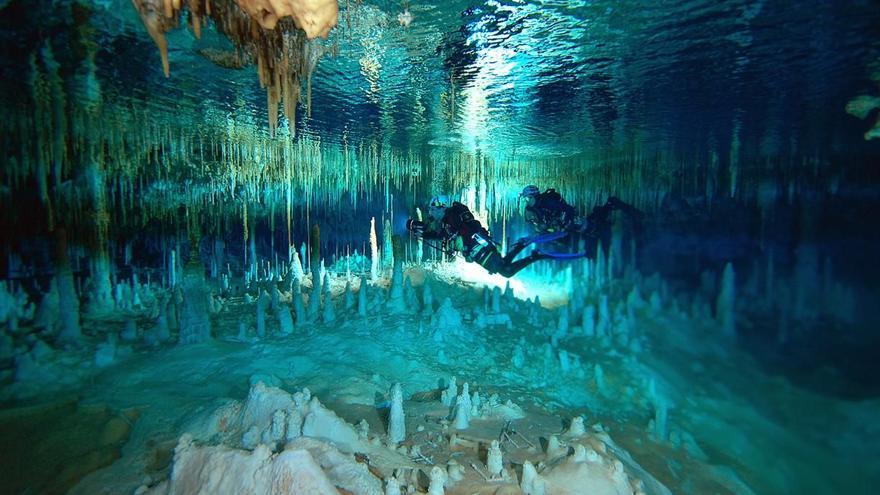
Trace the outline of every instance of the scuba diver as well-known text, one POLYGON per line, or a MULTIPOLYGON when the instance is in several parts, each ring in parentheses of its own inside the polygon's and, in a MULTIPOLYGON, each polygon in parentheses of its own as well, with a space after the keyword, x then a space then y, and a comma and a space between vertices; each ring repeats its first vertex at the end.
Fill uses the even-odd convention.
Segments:
POLYGON ((536 231, 540 233, 565 232, 579 229, 579 217, 574 207, 568 204, 556 190, 551 188, 542 193, 536 185, 527 185, 519 196, 526 201, 524 214, 526 221, 534 226, 536 231))
POLYGON ((451 202, 448 196, 442 195, 433 197, 429 204, 427 222, 418 221, 411 218, 407 220, 407 229, 415 235, 425 240, 436 240, 440 242, 440 246, 433 246, 448 254, 461 251, 467 261, 478 263, 491 274, 497 273, 509 278, 534 262, 551 257, 536 251, 528 256, 515 261, 516 257, 530 242, 518 242, 513 244, 505 256, 501 255, 494 240, 466 206, 458 202, 451 202))
POLYGON ((584 256, 591 257, 590 253, 594 253, 597 242, 601 240, 603 245, 607 247, 610 240, 611 230, 610 214, 616 210, 623 211, 631 220, 638 231, 640 227, 643 212, 613 196, 609 197, 604 205, 594 207, 590 214, 585 217, 578 215, 574 207, 568 204, 556 190, 551 188, 542 193, 536 185, 527 185, 521 193, 520 198, 525 200, 524 218, 536 229, 537 235, 530 240, 539 242, 554 241, 570 236, 575 241, 579 238, 584 238, 588 245, 587 253, 573 255, 560 253, 556 255, 547 254, 551 257, 575 257, 584 256))

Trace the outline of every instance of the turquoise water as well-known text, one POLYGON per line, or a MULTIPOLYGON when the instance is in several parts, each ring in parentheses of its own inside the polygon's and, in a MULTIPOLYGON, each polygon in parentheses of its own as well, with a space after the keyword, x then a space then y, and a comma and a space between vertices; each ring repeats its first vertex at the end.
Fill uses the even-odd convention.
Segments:
MULTIPOLYGON (((190 444, 251 454, 257 444, 279 429, 228 417, 222 403, 243 405, 261 380, 283 398, 307 386, 349 424, 368 423, 374 483, 388 483, 395 461, 412 490, 428 491, 432 460, 461 459, 466 477, 446 485, 447 493, 474 493, 507 483, 513 494, 534 489, 520 482, 526 461, 535 463, 553 493, 598 491, 623 461, 627 479, 650 493, 852 493, 870 493, 878 474, 878 338, 880 164, 880 10, 876 2, 656 1, 339 1, 338 23, 325 39, 308 40, 290 18, 264 30, 231 0, 189 0, 163 24, 170 73, 137 8, 164 10, 160 0, 0 0, 0 426, 1 493, 164 493, 190 444), (522 251, 552 253, 505 279, 475 252, 441 253, 474 240, 470 231, 446 243, 408 231, 408 219, 428 220, 430 199, 441 194, 468 207, 500 257, 533 231, 520 192, 530 184, 560 192, 581 227, 613 195, 636 210, 619 208, 593 227, 522 251), (477 411, 459 454, 448 436, 456 405, 437 402, 454 376, 500 401, 477 411), (584 459, 554 460, 548 438, 579 414, 586 418, 590 440, 562 439, 600 451, 605 474, 585 475, 584 459), (511 411, 532 447, 501 443, 510 479, 490 481, 476 471, 511 411), (392 384, 402 382, 408 421, 407 452, 386 450, 392 384)), ((269 453, 286 450, 276 437, 269 453)))

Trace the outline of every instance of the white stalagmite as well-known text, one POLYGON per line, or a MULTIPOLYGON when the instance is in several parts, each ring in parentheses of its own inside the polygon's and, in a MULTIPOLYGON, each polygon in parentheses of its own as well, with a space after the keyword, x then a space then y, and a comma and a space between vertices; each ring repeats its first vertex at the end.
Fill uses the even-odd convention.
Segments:
MULTIPOLYGON (((417 241, 416 260, 415 258, 416 264, 421 264, 423 256, 423 241, 421 237, 418 237, 417 241)), ((422 213, 420 208, 416 208, 416 218, 419 222, 423 221, 422 217, 422 213)))
POLYGON ((722 328, 723 333, 728 336, 735 336, 735 300, 736 296, 735 279, 735 274, 732 263, 728 262, 725 266, 722 277, 720 294, 719 292, 716 302, 716 318, 722 328))
POLYGON ((488 451, 486 464, 489 472, 489 476, 493 478, 498 478, 502 476, 503 466, 503 461, 502 454, 498 440, 492 440, 491 444, 488 451))
POLYGON ((559 440, 558 435, 551 435, 548 441, 546 453, 548 459, 552 459, 567 454, 567 447, 563 446, 559 440))
POLYGON ((479 394, 476 390, 471 397, 471 416, 472 418, 481 416, 480 410, 482 404, 482 400, 479 394))
POLYGON ((455 402, 458 391, 457 390, 457 379, 453 376, 450 381, 446 390, 441 393, 441 401, 444 405, 448 407, 452 406, 455 402))
POLYGON ((293 333, 293 319, 288 305, 285 302, 284 304, 280 304, 276 313, 277 317, 279 321, 279 330, 282 335, 289 335, 293 333))
POLYGON ((444 495, 445 491, 444 487, 447 479, 447 475, 444 469, 438 466, 434 466, 431 471, 428 491, 428 495, 444 495))
POLYGON ((386 480, 385 484, 384 495, 401 495, 400 483, 396 477, 391 477, 386 480))
POLYGON ((463 430, 469 428, 470 413, 469 400, 466 395, 462 394, 456 398, 456 403, 454 415, 454 426, 456 429, 463 430))
POLYGON ((293 280, 301 281, 304 277, 304 273, 299 255, 296 250, 292 245, 289 249, 291 258, 290 265, 290 273, 293 280))
POLYGON ((467 410, 470 411, 472 405, 470 397, 469 384, 470 383, 466 382, 462 385, 462 390, 460 395, 463 396, 467 410))
POLYGON ((379 255, 377 233, 376 235, 375 217, 371 218, 369 241, 370 245, 371 260, 370 277, 371 281, 375 282, 378 278, 379 274, 379 255))
POLYGON ((530 461, 526 461, 523 466, 522 479, 520 487, 524 495, 545 495, 545 483, 544 481, 537 472, 534 466, 530 461))
POLYGON ((569 428, 566 433, 566 436, 573 437, 579 437, 583 436, 586 432, 583 416, 575 416, 572 420, 569 428))
POLYGON ((392 386, 391 393, 391 401, 389 417, 389 440, 394 444, 404 441, 406 435, 405 428, 405 416, 403 408, 403 395, 401 386, 398 382, 392 386))
POLYGON ((493 288, 491 296, 491 309, 492 313, 497 314, 501 312, 501 293, 500 288, 496 286, 493 288))

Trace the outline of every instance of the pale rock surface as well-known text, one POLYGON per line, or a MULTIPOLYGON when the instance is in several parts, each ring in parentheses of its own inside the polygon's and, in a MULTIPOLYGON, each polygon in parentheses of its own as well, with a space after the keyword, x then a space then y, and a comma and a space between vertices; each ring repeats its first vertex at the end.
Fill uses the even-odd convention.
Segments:
POLYGON ((340 493, 307 450, 289 450, 273 455, 267 447, 259 446, 253 452, 221 446, 196 447, 190 435, 183 435, 174 451, 174 463, 170 480, 146 492, 151 495, 196 495, 249 494, 271 493, 278 495, 337 495, 340 493))
POLYGON ((326 38, 330 31, 338 23, 338 5, 337 0, 236 0, 236 3, 265 29, 274 29, 280 19, 288 16, 292 17, 296 26, 304 31, 309 39, 319 37, 326 38))

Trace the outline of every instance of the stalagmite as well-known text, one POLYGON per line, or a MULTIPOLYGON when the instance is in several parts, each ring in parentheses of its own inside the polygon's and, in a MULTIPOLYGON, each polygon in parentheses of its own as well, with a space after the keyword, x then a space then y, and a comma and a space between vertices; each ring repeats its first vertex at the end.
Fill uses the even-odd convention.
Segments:
POLYGON ((362 317, 367 317, 367 282, 365 277, 362 277, 360 281, 358 293, 357 308, 358 315, 362 317))
POLYGON ((444 469, 438 466, 435 466, 431 469, 429 486, 428 491, 428 495, 445 495, 445 486, 447 479, 447 475, 444 469))
POLYGON ((266 335, 266 311, 271 300, 264 290, 260 292, 256 302, 256 330, 258 338, 264 338, 266 335))
POLYGON ((401 385, 396 383, 392 386, 391 393, 391 403, 389 417, 389 441, 393 444, 401 443, 405 438, 406 434, 405 427, 405 417, 403 409, 403 397, 401 385))
POLYGON ((198 248, 198 242, 192 238, 190 259, 184 269, 182 284, 183 301, 179 317, 179 344, 189 344, 202 342, 211 339, 210 302, 210 294, 207 290, 207 284, 205 280, 204 269, 199 259, 198 248))
POLYGON ((582 320, 582 328, 581 333, 586 336, 591 337, 596 336, 595 319, 595 310, 594 306, 590 305, 586 305, 583 309, 582 320))
POLYGON ((293 282, 298 282, 303 279, 304 275, 301 259, 297 251, 292 247, 289 249, 291 258, 289 269, 289 271, 293 282))
MULTIPOLYGON (((421 264, 423 257, 423 240, 420 235, 417 239, 416 256, 415 260, 416 264, 421 264)), ((416 218, 419 222, 423 221, 421 209, 417 207, 416 210, 416 218)))
POLYGON ((137 330, 137 324, 135 320, 131 319, 127 319, 123 331, 119 334, 122 341, 129 342, 134 342, 137 338, 138 335, 137 330))
POLYGON ((309 321, 315 321, 319 313, 321 307, 322 285, 322 279, 319 269, 312 271, 313 288, 309 296, 309 302, 307 310, 307 317, 309 321))
POLYGON ((295 291, 293 295, 294 310, 295 320, 296 325, 301 325, 307 322, 308 318, 303 301, 303 294, 299 291, 295 291))
POLYGON ((723 333, 728 336, 734 336, 736 332, 735 316, 736 308, 736 297, 735 276, 732 263, 728 262, 725 266, 722 277, 721 288, 716 301, 716 318, 722 328, 723 333))
POLYGON ((470 393, 469 388, 469 382, 463 383, 461 392, 460 396, 463 398, 464 406, 469 414, 472 406, 470 393))
POLYGON ((583 436, 586 432, 583 416, 577 416, 572 419, 569 428, 566 433, 566 436, 573 437, 579 437, 583 436))
POLYGON ((343 297, 345 310, 349 310, 353 308, 355 304, 354 297, 352 293, 351 281, 347 279, 346 283, 343 297))
POLYGON ((521 369, 525 363, 525 354, 522 345, 518 344, 514 348, 513 355, 511 359, 513 364, 517 369, 521 369))
POLYGON ((321 246, 320 226, 316 224, 311 227, 309 240, 310 246, 310 255, 309 264, 310 272, 312 275, 313 285, 317 279, 318 285, 314 285, 314 287, 319 288, 322 281, 323 274, 320 269, 322 267, 321 246))
POLYGON ((500 478, 504 468, 502 454, 498 440, 492 440, 491 444, 488 450, 486 463, 490 477, 495 478, 500 478))
POLYGON ((545 495, 545 481, 537 472, 534 466, 530 461, 526 461, 523 465, 522 478, 520 487, 524 494, 525 495, 545 495))
POLYGON ((290 310, 287 304, 281 304, 276 311, 276 314, 279 321, 279 331, 281 335, 288 335, 292 334, 294 325, 290 310))
POLYGON ((456 377, 453 376, 450 381, 446 389, 442 391, 441 396, 441 401, 444 406, 450 407, 455 403, 458 392, 457 388, 456 377))
POLYGON ((433 297, 430 280, 425 280, 422 291, 422 297, 423 313, 426 315, 432 315, 434 310, 433 309, 433 297))
POLYGON ((322 318, 323 323, 328 324, 333 323, 336 319, 335 305, 331 297, 328 294, 324 299, 322 318))
POLYGON ((600 296, 599 303, 599 308, 598 323, 596 327, 596 335, 600 337, 608 336, 611 330, 610 325, 610 314, 607 295, 604 294, 600 296))
POLYGON ((383 225, 383 243, 381 269, 383 273, 387 273, 395 265, 396 255, 394 247, 393 231, 391 225, 390 220, 386 218, 383 225))
POLYGON ((111 262, 106 246, 109 226, 109 216, 107 212, 107 201, 105 187, 105 174, 98 164, 92 162, 87 165, 85 176, 94 214, 91 238, 92 257, 91 264, 91 288, 87 308, 88 313, 96 315, 104 314, 114 309, 114 303, 110 278, 111 262))
POLYGON ((392 476, 386 479, 385 484, 384 495, 401 495, 401 488, 400 483, 397 478, 392 476))
POLYGON ((548 441, 546 453, 548 459, 553 459, 567 454, 568 450, 566 446, 562 445, 557 435, 551 435, 548 441))
MULTIPOLYGON (((53 277, 49 283, 49 288, 44 294, 36 310, 33 323, 35 328, 45 329, 54 334, 57 330, 60 322, 59 307, 60 302, 58 290, 57 277, 53 277)), ((11 314, 7 317, 12 318, 11 314)), ((12 329, 10 324, 10 331, 12 329)))
POLYGON ((605 381, 603 368, 597 363, 594 368, 594 379, 596 386, 597 390, 600 395, 606 395, 607 389, 605 381))
POLYGON ((372 217, 370 225, 370 233, 369 237, 371 266, 370 267, 370 279, 374 282, 378 279, 379 273, 379 258, 378 245, 375 222, 375 217, 372 217))
MULTIPOLYGON (((404 298, 403 277, 402 265, 403 263, 402 256, 397 256, 391 255, 391 261, 393 264, 391 282, 387 307, 393 313, 401 313, 407 311, 406 303, 404 298)), ((402 252, 401 244, 401 240, 399 236, 394 236, 389 243, 390 251, 402 252)))
POLYGON ((466 395, 462 394, 457 396, 454 414, 454 426, 456 429, 463 430, 469 428, 470 413, 469 400, 466 395))
POLYGON ((557 324, 556 337, 560 339, 564 338, 567 334, 569 329, 569 312, 567 306, 561 306, 559 312, 559 318, 557 324))
POLYGON ((156 301, 158 313, 152 332, 153 336, 156 340, 156 343, 164 343, 170 340, 170 331, 168 310, 170 299, 167 295, 162 294, 158 296, 156 301))
POLYGON ((79 301, 76 291, 73 278, 73 273, 71 268, 67 251, 67 235, 65 229, 56 227, 56 254, 55 261, 57 272, 56 278, 58 282, 60 330, 58 337, 61 342, 72 344, 79 344, 82 335, 80 325, 79 301))

